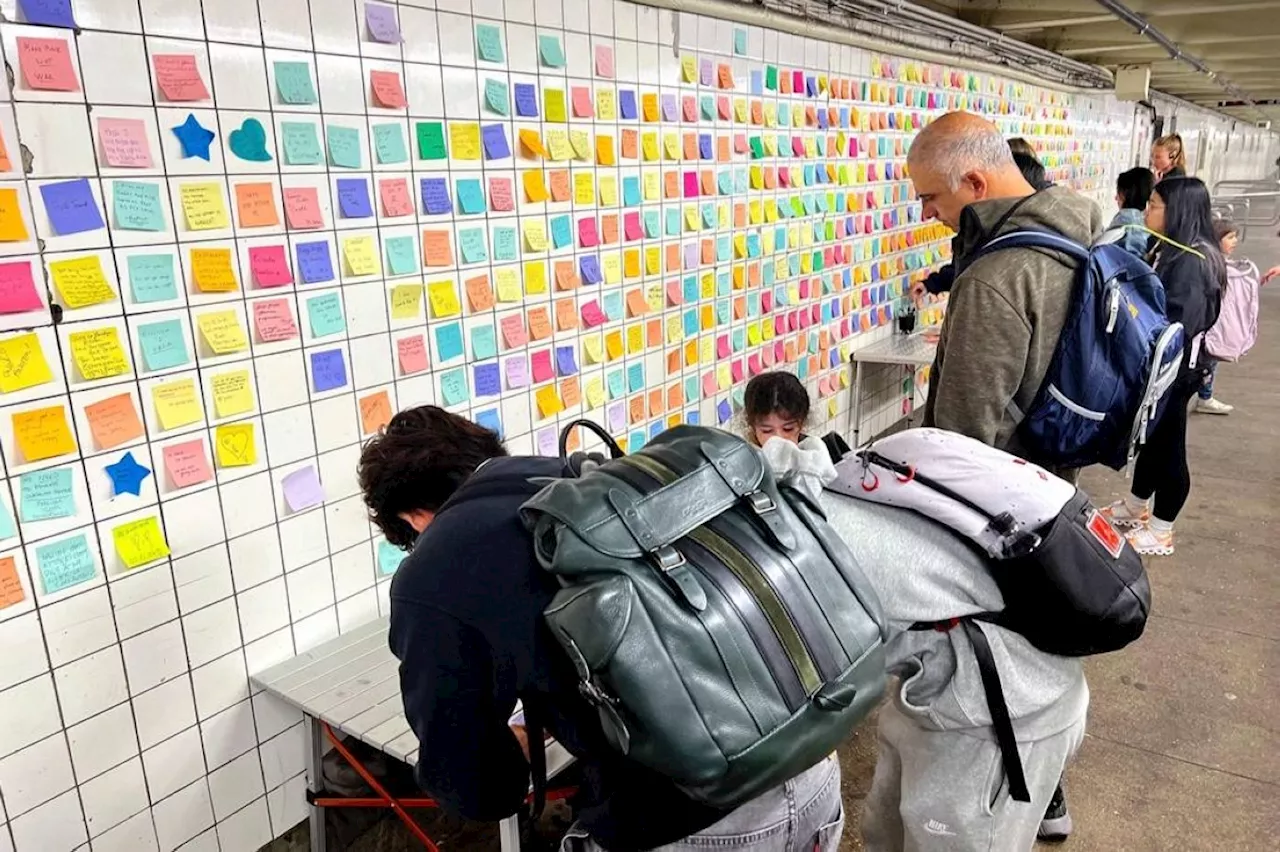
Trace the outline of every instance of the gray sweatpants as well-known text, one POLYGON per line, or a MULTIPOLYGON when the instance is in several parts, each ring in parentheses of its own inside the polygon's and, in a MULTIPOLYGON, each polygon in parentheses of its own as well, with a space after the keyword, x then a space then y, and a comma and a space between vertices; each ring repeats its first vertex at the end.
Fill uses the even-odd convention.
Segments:
POLYGON ((879 715, 878 758, 871 791, 865 803, 862 830, 867 852, 1028 852, 1033 846, 1040 821, 1065 767, 1081 743, 1085 730, 1084 715, 1068 729, 1042 740, 1018 744, 1032 802, 1023 804, 1010 799, 999 748, 995 740, 956 731, 937 731, 921 728, 891 701, 883 704, 879 715))

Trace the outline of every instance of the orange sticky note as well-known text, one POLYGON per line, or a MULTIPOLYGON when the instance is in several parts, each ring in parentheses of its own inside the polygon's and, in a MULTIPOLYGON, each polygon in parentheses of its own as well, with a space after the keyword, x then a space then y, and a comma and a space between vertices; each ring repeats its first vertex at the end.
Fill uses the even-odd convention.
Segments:
POLYGON ((648 304, 641 289, 633 289, 626 295, 626 305, 632 317, 640 316, 648 312, 648 304))
POLYGON ((7 146, 2 132, 0 132, 0 171, 12 171, 12 165, 8 155, 7 146))
POLYGON ((574 329, 578 326, 578 315, 575 301, 571 298, 566 298, 555 301, 556 324, 558 330, 563 331, 574 329))
POLYGON ((77 448, 68 425, 64 405, 56 405, 48 407, 12 413, 12 424, 16 441, 26 464, 74 452, 77 448))
POLYGON ((473 312, 486 311, 494 306, 494 295, 487 275, 481 275, 464 281, 469 303, 473 312))
POLYGON ((575 406, 581 403, 581 393, 579 380, 577 376, 571 376, 562 380, 560 384, 560 395, 565 407, 570 407, 575 406))
POLYGON ((0 609, 6 608, 15 604, 19 603, 25 599, 25 593, 20 579, 17 572, 15 559, 12 555, 0 558, 0 609))
POLYGON ((518 132, 518 138, 521 146, 530 156, 542 158, 547 158, 549 155, 543 144, 540 134, 536 130, 530 129, 520 129, 518 132))
POLYGON ((630 423, 635 424, 641 422, 645 419, 645 401, 643 396, 636 396, 631 399, 629 404, 630 416, 630 423))
POLYGON ((22 215, 18 191, 13 188, 2 188, 0 192, 0 241, 7 242, 15 242, 26 241, 29 237, 29 233, 22 215))
POLYGON ((622 131, 621 142, 621 156, 626 159, 638 159, 638 143, 639 135, 637 131, 628 129, 622 131))
POLYGON ((576 289, 582 282, 576 273, 573 261, 556 261, 554 276, 559 290, 569 290, 576 289))
POLYGON ((601 241, 605 244, 614 244, 618 242, 619 234, 618 216, 615 214, 606 214, 601 216, 601 241))
POLYGON ((379 181, 379 195, 382 205, 384 215, 388 217, 397 217, 411 215, 414 209, 409 190, 407 179, 402 178, 398 179, 386 179, 379 181))
POLYGON ((530 338, 535 341, 546 339, 552 335, 552 329, 547 307, 539 307, 528 311, 528 325, 530 338))
POLYGON ((543 180, 543 172, 538 169, 532 169, 522 173, 522 184, 528 201, 534 203, 545 201, 549 196, 543 180))
POLYGON ((123 393, 86 406, 85 414, 94 440, 100 450, 107 450, 143 436, 144 431, 131 394, 123 393))
POLYGON ((597 146, 597 161, 599 165, 606 166, 611 166, 615 164, 615 160, 613 138, 609 136, 597 136, 596 142, 597 146))
POLYGON ((646 122, 657 122, 659 119, 659 103, 657 93, 646 93, 642 95, 642 106, 643 120, 646 122))
POLYGON ((57 91, 80 91, 80 86, 71 59, 68 42, 60 38, 39 38, 17 37, 17 44, 21 72, 28 86, 34 89, 57 91))
POLYGON ((324 223, 319 203, 317 189, 313 187, 304 187, 300 188, 287 188, 283 190, 285 212, 287 223, 290 228, 302 230, 311 229, 317 229, 323 227, 324 223))
POLYGON ((567 170, 556 170, 549 172, 550 188, 550 192, 552 200, 558 202, 568 201, 571 196, 569 174, 567 170))
POLYGON ((453 262, 450 235, 448 231, 423 231, 422 240, 424 259, 424 265, 429 267, 452 266, 453 262))
POLYGON ((359 399, 359 404, 363 435, 370 435, 376 433, 390 422, 392 415, 391 404, 387 390, 382 390, 359 399))
POLYGON ((238 221, 241 227, 266 227, 279 225, 278 211, 275 206, 272 185, 268 183, 253 183, 251 184, 237 184, 235 188, 238 221))
POLYGON ((674 172, 668 172, 664 174, 664 196, 667 198, 679 198, 680 194, 679 179, 678 173, 674 172))
POLYGON ((393 109, 403 109, 406 105, 406 100, 399 73, 387 71, 371 70, 370 75, 370 81, 376 105, 393 109))
POLYGON ((661 415, 664 411, 664 395, 662 389, 654 389, 649 392, 649 413, 650 417, 656 417, 661 415))

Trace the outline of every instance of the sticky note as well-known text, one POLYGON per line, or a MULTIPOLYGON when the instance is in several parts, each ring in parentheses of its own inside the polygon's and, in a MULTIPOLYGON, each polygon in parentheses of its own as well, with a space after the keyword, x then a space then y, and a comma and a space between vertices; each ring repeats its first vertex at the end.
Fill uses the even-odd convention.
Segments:
POLYGON ((449 146, 452 152, 453 160, 472 161, 481 159, 481 143, 480 128, 478 124, 470 122, 450 122, 449 127, 449 146))
POLYGON ((187 102, 209 99, 209 93, 200 75, 195 56, 191 54, 152 54, 152 63, 158 87, 166 100, 173 102, 187 102))
POLYGON ((416 272, 418 268, 417 255, 417 247, 412 237, 407 236, 387 237, 384 241, 384 248, 388 268, 391 275, 407 275, 416 272))
POLYGON ((359 131, 354 128, 326 124, 326 136, 329 152, 329 159, 332 166, 345 168, 356 169, 362 168, 362 157, 359 131))
POLYGON ((265 343, 280 342, 297 337, 298 331, 290 305, 290 299, 281 299, 261 299, 253 301, 253 318, 254 328, 260 340, 265 343))
POLYGON ((217 465, 222 468, 253 465, 256 461, 256 448, 254 424, 250 423, 218 425, 215 430, 215 442, 217 465))
POLYGON ((540 57, 543 65, 553 68, 560 68, 565 66, 565 58, 560 38, 554 35, 546 34, 540 34, 538 40, 540 57))
POLYGON ((446 406, 454 406, 466 401, 470 398, 470 394, 466 377, 466 372, 464 368, 458 368, 442 374, 440 378, 441 395, 446 406))
POLYGON ((153 164, 146 131, 146 123, 140 119, 129 119, 100 117, 98 121, 98 132, 99 146, 105 163, 109 166, 120 168, 150 168, 153 164))
POLYGON ((315 392, 319 393, 347 386, 348 382, 345 361, 341 350, 329 350, 311 353, 310 358, 312 373, 312 387, 315 392))
POLYGON ((379 180, 379 197, 381 201, 384 216, 393 218, 412 215, 413 211, 413 204, 411 200, 407 178, 394 178, 379 180))
POLYGON ((325 497, 318 473, 313 465, 307 465, 284 476, 281 482, 281 489, 285 503, 290 512, 298 512, 324 503, 325 497))
POLYGON ((194 248, 189 251, 193 281, 200 292, 235 292, 239 286, 232 263, 231 249, 222 248, 210 249, 194 248))
POLYGON ((43 184, 40 189, 46 212, 55 234, 62 236, 95 230, 106 227, 88 179, 80 179, 43 184))
POLYGON ((453 281, 434 281, 426 285, 433 318, 440 318, 454 316, 461 312, 461 307, 453 281))
POLYGON ((339 178, 336 182, 336 193, 338 197, 339 209, 343 218, 367 218, 374 216, 369 193, 368 181, 363 178, 355 178, 347 179, 339 178))
POLYGON ((482 183, 478 180, 466 179, 457 181, 456 191, 461 212, 468 215, 481 213, 485 212, 485 201, 482 183))
POLYGON ((84 380, 95 380, 123 374, 129 372, 129 362, 121 346, 117 329, 112 327, 69 333, 68 338, 72 359, 84 380))
POLYGON ((375 154, 380 164, 395 164, 408 162, 408 154, 402 126, 398 124, 379 124, 372 127, 375 154))
POLYGON ((359 405, 363 436, 373 434, 389 424, 392 417, 392 410, 388 391, 382 390, 360 398, 359 405))
POLYGON ((421 372, 427 369, 428 365, 427 353, 424 339, 420 334, 419 335, 397 339, 397 355, 401 373, 406 376, 421 372))
POLYGON ((0 189, 0 241, 9 242, 15 242, 26 241, 29 237, 29 233, 22 214, 18 191, 12 188, 0 189))
POLYGON ((497 395, 501 393, 501 378, 498 364, 494 363, 473 366, 473 379, 477 396, 481 397, 497 395))
POLYGON ((345 264, 350 274, 355 276, 380 274, 381 268, 373 237, 369 236, 343 238, 342 251, 345 264))
POLYGON ((96 575, 96 566, 85 536, 81 533, 71 537, 34 547, 37 567, 45 594, 50 595, 92 580, 96 575))
POLYGON ((0 314, 12 314, 41 309, 44 304, 35 287, 30 261, 19 261, 8 263, 0 263, 0 314))
POLYGON ((422 284, 403 284, 392 287, 390 295, 391 313, 391 319, 413 319, 420 315, 423 291, 422 284))
POLYGON ((40 38, 18 37, 17 42, 19 64, 23 78, 30 88, 55 91, 80 91, 80 86, 72 62, 68 42, 59 38, 40 38))
POLYGON ((229 220, 223 197, 221 184, 214 182, 206 183, 185 183, 180 185, 180 196, 188 229, 193 231, 229 228, 229 220))
POLYGON ((415 125, 420 160, 438 160, 447 158, 447 151, 442 122, 420 122, 415 125))
POLYGON ((516 116, 524 118, 535 118, 539 116, 537 101, 537 90, 535 84, 514 83, 514 93, 516 116))
POLYGON ((112 535, 115 549, 121 560, 128 569, 134 569, 167 557, 170 553, 157 517, 151 516, 122 524, 113 528, 112 535))
POLYGON ((370 70, 370 83, 376 105, 392 109, 403 109, 406 105, 406 98, 399 73, 390 71, 370 70))
POLYGON ((489 62, 500 63, 505 61, 505 55, 502 42, 502 35, 498 26, 489 24, 476 24, 475 29, 476 55, 477 59, 489 62))
MULTIPOLYGON (((26 596, 16 566, 15 558, 11 556, 0 558, 0 610, 22 602, 26 596)), ((8 526, 12 528, 12 521, 8 520, 8 526)), ((4 513, 4 509, 0 506, 0 513, 4 513)))
POLYGON ((183 488, 209 481, 213 476, 205 450, 203 439, 198 438, 193 440, 166 445, 163 450, 163 463, 170 480, 175 488, 183 488))
POLYGON ((490 111, 504 117, 510 115, 510 104, 508 90, 505 83, 491 78, 486 78, 484 86, 484 96, 485 104, 490 111))
POLYGON ((279 217, 275 202, 273 189, 271 183, 243 183, 235 185, 235 194, 238 223, 243 228, 275 226, 279 224, 279 217))
POLYGON ((484 229, 478 228, 474 228, 459 231, 459 245, 463 263, 479 263, 488 259, 486 244, 486 237, 484 229))
POLYGON ((565 406, 555 386, 547 385, 537 390, 535 397, 539 412, 543 418, 551 417, 564 410, 565 406))
POLYGON ((611 80, 614 76, 614 55, 612 47, 604 44, 597 44, 595 47, 595 67, 597 76, 611 80))
POLYGON ((319 283, 334 280, 334 272, 328 242, 323 240, 318 242, 300 243, 295 246, 295 255, 300 278, 303 283, 319 283))
POLYGON ((0 392, 9 393, 40 385, 52 381, 52 376, 37 335, 33 332, 27 332, 10 337, 0 339, 0 392))
POLYGON ((305 62, 285 61, 275 61, 274 66, 277 92, 282 103, 293 105, 312 105, 318 102, 309 64, 305 62))
POLYGON ((320 208, 317 189, 313 187, 300 187, 296 188, 286 188, 282 191, 287 224, 291 229, 304 230, 321 228, 324 224, 322 212, 320 208))
POLYGON ((251 274, 258 287, 265 288, 284 286, 294 282, 283 244, 273 246, 251 246, 248 251, 251 274))
POLYGON ((12 424, 16 442, 26 463, 31 463, 77 451, 76 446, 69 427, 64 406, 56 405, 47 407, 12 413, 12 424))
POLYGON ((507 158, 511 156, 511 150, 503 126, 499 124, 483 126, 481 131, 486 161, 507 158))
POLYGON ((320 145, 316 122, 285 122, 280 123, 280 132, 285 164, 290 165, 320 165, 323 161, 323 152, 320 145))
POLYGON ((115 181, 113 185, 113 213, 116 227, 125 230, 135 230, 156 232, 166 229, 162 210, 159 185, 155 183, 128 181, 115 181))
POLYGON ((365 2, 365 15, 366 25, 369 33, 375 41, 390 44, 400 44, 403 40, 396 17, 395 7, 381 3, 365 2))
POLYGON ((247 349, 248 341, 235 310, 226 310, 201 314, 197 318, 197 325, 204 340, 215 355, 224 355, 247 349))
POLYGON ((473 359, 482 360, 494 357, 497 353, 497 339, 493 326, 489 325, 475 326, 471 331, 471 346, 473 359))
POLYGON ((200 421, 204 416, 193 379, 188 378, 157 385, 152 388, 152 403, 163 430, 167 431, 200 421))
POLYGON ((563 123, 567 121, 567 110, 564 90, 557 89, 544 89, 543 93, 545 117, 546 121, 551 122, 563 123))
POLYGON ((94 440, 99 450, 106 450, 143 437, 144 429, 131 394, 123 393, 86 405, 84 411, 94 440))
POLYGON ((337 291, 311 297, 306 300, 306 307, 312 336, 317 338, 341 333, 346 330, 346 326, 341 296, 337 291))
POLYGON ((185 340, 183 322, 177 318, 138 325, 137 332, 144 368, 149 372, 183 366, 189 363, 190 359, 185 340))
POLYGON ((23 473, 20 478, 20 517, 23 523, 29 523, 70 517, 76 514, 73 492, 73 472, 70 466, 23 473))

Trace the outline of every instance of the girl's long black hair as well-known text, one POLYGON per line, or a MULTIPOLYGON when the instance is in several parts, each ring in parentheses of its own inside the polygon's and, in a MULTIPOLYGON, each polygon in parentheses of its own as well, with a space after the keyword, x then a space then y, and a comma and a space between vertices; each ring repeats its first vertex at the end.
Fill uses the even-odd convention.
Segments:
MULTIPOLYGON (((1220 250, 1213 223, 1210 194, 1204 183, 1197 178, 1180 176, 1167 178, 1159 182, 1153 191, 1164 201, 1166 207, 1163 234, 1172 241, 1194 248, 1204 254, 1216 281, 1222 284, 1226 279, 1226 262, 1220 250)), ((1179 249, 1157 240, 1157 252, 1179 249)))

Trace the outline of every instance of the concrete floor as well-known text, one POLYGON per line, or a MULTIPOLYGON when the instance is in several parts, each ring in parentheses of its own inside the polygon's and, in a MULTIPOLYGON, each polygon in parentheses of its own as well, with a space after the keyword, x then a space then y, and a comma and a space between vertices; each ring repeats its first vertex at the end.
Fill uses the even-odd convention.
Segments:
MULTIPOLYGON (((1259 344, 1243 363, 1220 368, 1216 395, 1238 407, 1227 417, 1193 415, 1189 442, 1194 491, 1177 527, 1177 556, 1149 562, 1155 609, 1143 639, 1123 652, 1091 659, 1087 667, 1092 699, 1088 736, 1068 774, 1068 798, 1077 830, 1065 848, 1077 852, 1129 852, 1274 850, 1280 848, 1280 589, 1280 514, 1280 313, 1280 280, 1263 289, 1259 344)), ((841 750, 844 796, 849 819, 841 852, 862 849, 857 828, 860 805, 868 790, 875 757, 872 719, 841 750)), ((384 820, 371 826, 346 824, 330 848, 344 852, 405 852, 419 848, 395 821, 384 820)), ((431 820, 442 850, 497 850, 496 836, 491 828, 431 820)), ((1280 241, 1255 231, 1240 250, 1264 270, 1280 261, 1280 241)), ((1121 476, 1090 470, 1082 482, 1100 505, 1127 491, 1121 476)), ((299 852, 308 848, 305 823, 263 852, 299 852)))

